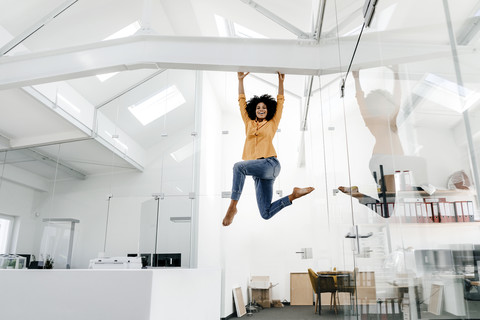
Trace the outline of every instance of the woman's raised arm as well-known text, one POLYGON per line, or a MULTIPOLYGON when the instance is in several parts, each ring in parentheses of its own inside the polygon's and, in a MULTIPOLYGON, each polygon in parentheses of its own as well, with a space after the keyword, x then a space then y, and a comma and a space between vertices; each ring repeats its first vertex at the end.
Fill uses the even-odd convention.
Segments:
POLYGON ((241 94, 245 94, 243 82, 243 80, 249 73, 248 71, 247 73, 241 72, 237 72, 238 80, 239 81, 238 88, 238 93, 241 94))
POLYGON ((276 72, 278 73, 279 86, 278 84, 278 95, 284 95, 284 84, 285 74, 281 74, 280 72, 276 72))

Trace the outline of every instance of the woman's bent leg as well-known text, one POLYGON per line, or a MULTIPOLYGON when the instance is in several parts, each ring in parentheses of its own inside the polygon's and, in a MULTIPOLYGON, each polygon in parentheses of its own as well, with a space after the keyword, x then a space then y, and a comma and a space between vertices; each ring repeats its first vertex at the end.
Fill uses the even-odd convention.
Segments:
POLYGON ((275 174, 279 169, 279 168, 275 170, 274 161, 269 159, 264 159, 250 160, 238 162, 234 164, 233 171, 232 193, 231 198, 233 200, 239 200, 244 186, 245 178, 247 175, 257 177, 263 179, 275 179, 276 175, 275 174))
POLYGON ((272 203, 272 200, 274 179, 262 179, 254 177, 256 193, 257 200, 257 204, 261 215, 264 219, 268 220, 272 217, 282 209, 291 204, 288 196, 282 198, 272 203))

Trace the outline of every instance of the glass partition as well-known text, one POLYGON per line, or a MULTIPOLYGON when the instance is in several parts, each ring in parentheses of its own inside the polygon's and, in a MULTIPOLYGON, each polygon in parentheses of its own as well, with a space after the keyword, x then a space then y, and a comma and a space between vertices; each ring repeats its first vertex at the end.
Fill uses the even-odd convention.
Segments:
MULTIPOLYGON (((477 39, 472 26, 479 5, 473 2, 468 3, 470 15, 454 6, 452 1, 431 1, 427 20, 424 12, 415 12, 412 1, 378 2, 375 11, 375 18, 370 28, 365 28, 351 66, 351 73, 319 77, 321 89, 319 109, 310 114, 310 121, 320 121, 323 127, 310 131, 311 140, 325 139, 324 149, 312 154, 313 161, 326 164, 326 194, 330 223, 328 234, 344 245, 343 258, 345 268, 356 280, 356 314, 363 317, 368 314, 401 316, 413 319, 442 317, 477 318, 478 305, 476 249, 478 233, 478 149, 476 117, 478 84, 473 76, 471 60, 475 56, 470 49, 477 39), (339 78, 346 78, 343 99, 339 88, 339 78), (408 26, 402 23, 402 12, 409 12, 408 26), (406 38, 402 32, 409 28, 416 31, 406 38)), ((342 56, 352 57, 354 51, 340 45, 342 56)), ((360 30, 350 33, 358 38, 360 30)), ((339 23, 339 34, 345 25, 339 23)))
MULTIPOLYGON (((192 250, 192 215, 197 195, 194 179, 196 161, 195 145, 198 133, 195 122, 196 94, 196 71, 169 71, 161 70, 153 72, 135 72, 131 79, 132 85, 120 94, 99 96, 80 99, 79 93, 92 82, 99 81, 96 77, 76 79, 67 84, 62 82, 36 86, 35 91, 43 93, 45 106, 77 125, 84 136, 69 142, 46 144, 40 146, 2 152, 0 195, 3 200, 0 212, 2 219, 12 217, 6 241, 2 239, 3 252, 26 255, 40 267, 49 259, 54 268, 89 268, 101 259, 105 262, 110 258, 151 254, 150 261, 158 260, 154 266, 190 267, 192 250), (150 214, 157 218, 153 229, 150 223, 150 214), (154 201, 157 205, 150 209, 145 204, 154 201), (165 261, 177 253, 182 258, 165 261)), ((68 140, 68 133, 62 137, 57 131, 58 140, 68 140)))

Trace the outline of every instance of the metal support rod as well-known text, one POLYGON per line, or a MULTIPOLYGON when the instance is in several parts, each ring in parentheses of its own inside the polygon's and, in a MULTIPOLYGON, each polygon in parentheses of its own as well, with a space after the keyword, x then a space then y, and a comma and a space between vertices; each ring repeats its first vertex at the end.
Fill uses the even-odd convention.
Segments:
MULTIPOLYGON (((453 32, 453 27, 450 15, 450 12, 447 0, 443 0, 444 9, 446 18, 447 26, 452 54, 453 62, 457 80, 457 86, 459 98, 465 96, 464 91, 464 86, 461 72, 456 43, 455 36, 453 32)), ((467 109, 462 112, 464 122, 469 156, 470 156, 470 163, 472 170, 475 187, 477 198, 477 202, 480 201, 480 183, 476 157, 472 131, 469 116, 469 110, 467 109)))
POLYGON ((299 37, 299 38, 304 39, 311 39, 313 36, 303 31, 291 24, 285 20, 279 17, 267 9, 261 6, 257 3, 251 0, 240 0, 243 2, 249 5, 255 9, 266 17, 278 24, 299 37))
POLYGON ((381 192, 383 211, 384 212, 383 217, 385 218, 389 218, 388 207, 386 194, 387 190, 386 188, 385 177, 383 169, 383 165, 379 165, 380 169, 381 185, 381 192))
POLYGON ((78 170, 71 167, 66 163, 58 159, 34 149, 31 148, 27 149, 21 149, 20 152, 26 155, 51 167, 56 168, 69 175, 76 178, 81 180, 85 180, 86 174, 78 170))
MULTIPOLYGON (((194 268, 198 267, 198 236, 199 206, 199 202, 198 197, 193 198, 189 197, 191 199, 190 242, 190 268, 194 268)), ((195 76, 195 93, 194 116, 194 120, 195 132, 202 132, 202 122, 201 120, 203 105, 204 71, 196 71, 195 76)), ((200 182, 200 164, 201 160, 199 156, 201 149, 201 134, 199 135, 192 136, 193 140, 193 152, 192 166, 193 172, 191 189, 195 194, 199 194, 200 182)))
POLYGON ((159 207, 160 199, 158 198, 156 198, 157 204, 156 219, 155 238, 154 255, 152 258, 152 266, 156 267, 157 265, 157 258, 156 260, 157 254, 157 247, 158 235, 159 217, 159 212, 160 208, 159 207))
POLYGON ((306 131, 307 127, 307 125, 308 113, 310 104, 310 100, 312 93, 313 80, 314 78, 313 76, 309 76, 308 78, 306 94, 306 99, 304 112, 301 128, 302 131, 306 131))
POLYGON ((108 201, 107 207, 106 222, 105 229, 104 244, 103 249, 103 253, 107 252, 106 251, 107 235, 108 231, 109 215, 110 205, 110 201, 112 197, 112 195, 108 195, 107 203, 108 201))
POLYGON ((328 0, 320 0, 318 11, 316 24, 314 32, 313 37, 317 42, 317 44, 320 40, 321 33, 323 25, 324 17, 326 2, 328 0))
POLYGON ((69 245, 68 253, 67 254, 66 269, 70 269, 71 267, 71 262, 73 246, 74 235, 75 227, 75 222, 72 221, 71 224, 70 232, 69 245))
POLYGON ((6 44, 0 49, 0 55, 4 55, 8 53, 40 29, 46 25, 52 20, 78 1, 79 0, 68 0, 59 6, 47 15, 45 16, 25 30, 6 44))
POLYGON ((126 89, 122 91, 111 97, 102 103, 96 106, 96 109, 99 109, 119 98, 127 93, 143 84, 152 79, 167 70, 165 69, 160 69, 138 82, 126 89))

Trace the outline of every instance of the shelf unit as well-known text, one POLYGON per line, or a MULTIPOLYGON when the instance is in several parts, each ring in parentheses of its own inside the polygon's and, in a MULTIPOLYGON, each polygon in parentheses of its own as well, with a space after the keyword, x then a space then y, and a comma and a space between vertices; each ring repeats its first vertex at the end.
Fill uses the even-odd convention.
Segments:
POLYGON ((475 194, 472 190, 438 190, 431 194, 424 191, 408 190, 410 191, 384 192, 378 194, 378 200, 361 193, 352 193, 351 195, 359 200, 359 202, 367 206, 384 218, 395 218, 391 220, 412 223, 457 223, 474 222, 479 220, 476 213, 475 194))

